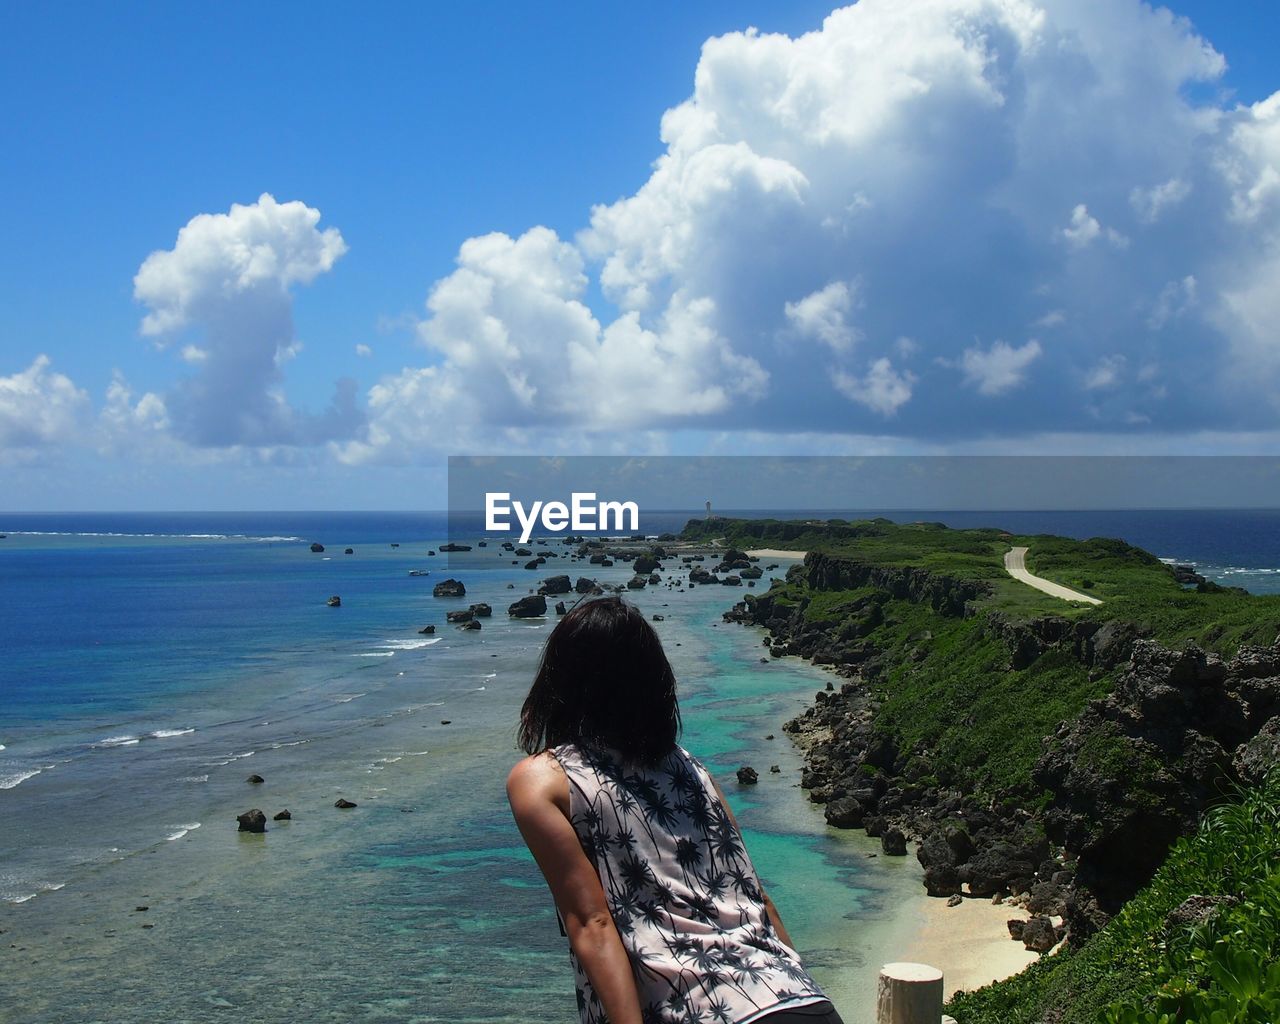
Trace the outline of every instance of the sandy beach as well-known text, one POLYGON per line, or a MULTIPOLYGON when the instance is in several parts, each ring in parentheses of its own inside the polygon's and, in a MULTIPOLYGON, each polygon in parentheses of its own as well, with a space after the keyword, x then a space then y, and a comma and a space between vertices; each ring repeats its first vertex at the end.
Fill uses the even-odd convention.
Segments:
POLYGON ((1009 937, 1006 922, 1012 918, 1028 919, 1025 909, 1004 904, 993 904, 987 899, 966 899, 957 906, 949 907, 944 899, 929 897, 920 931, 897 959, 928 964, 943 970, 945 998, 962 989, 972 990, 1016 974, 1038 958, 1038 954, 1028 950, 1009 937))
POLYGON ((803 559, 807 552, 803 551, 775 549, 771 548, 764 548, 762 549, 752 549, 747 551, 747 555, 763 558, 772 558, 803 559))

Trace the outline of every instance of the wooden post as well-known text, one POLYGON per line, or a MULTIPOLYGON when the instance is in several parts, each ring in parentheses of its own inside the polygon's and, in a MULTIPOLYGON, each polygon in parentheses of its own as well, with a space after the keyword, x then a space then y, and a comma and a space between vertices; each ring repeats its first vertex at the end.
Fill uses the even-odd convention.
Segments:
POLYGON ((940 970, 924 964, 899 962, 885 965, 879 974, 876 1023, 881 1024, 940 1024, 942 1017, 943 995, 943 975, 940 970))

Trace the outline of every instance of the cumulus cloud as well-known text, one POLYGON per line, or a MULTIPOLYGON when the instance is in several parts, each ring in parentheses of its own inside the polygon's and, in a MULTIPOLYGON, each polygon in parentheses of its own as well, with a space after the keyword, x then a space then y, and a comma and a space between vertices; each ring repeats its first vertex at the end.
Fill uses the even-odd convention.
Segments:
POLYGON ((1280 349, 1273 330, 1280 291, 1280 97, 1242 108, 1207 99, 1226 62, 1184 19, 1136 0, 859 0, 797 38, 746 30, 706 41, 687 98, 662 115, 658 158, 636 192, 593 207, 584 230, 568 239, 544 228, 465 241, 454 272, 431 287, 420 337, 431 355, 371 390, 369 432, 340 449, 347 459, 397 457, 449 438, 525 443, 534 435, 582 438, 619 430, 763 432, 789 436, 867 436, 887 430, 922 444, 963 445, 968 439, 1046 430, 1057 436, 1267 429, 1275 410, 1265 401, 1241 402, 1241 386, 1267 397, 1280 391, 1280 349), (1053 332, 1053 342, 973 344, 968 338, 1020 338, 1029 327, 1053 332), (1129 371, 1159 363, 1158 382, 1129 371), (591 308, 597 287, 613 309, 591 308))
POLYGON ((28 368, 0 379, 0 454, 7 459, 23 459, 31 457, 41 450, 72 440, 77 434, 89 407, 89 396, 66 376, 51 369, 51 360, 43 354, 36 357, 28 368))
POLYGON ((715 309, 710 299, 672 293, 659 315, 644 320, 633 310, 602 326, 582 300, 587 283, 581 251, 546 227, 537 227, 514 239, 500 232, 467 240, 459 250, 457 270, 433 286, 418 334, 423 344, 440 358, 436 365, 407 369, 378 383, 370 392, 368 435, 336 449, 345 461, 357 462, 376 457, 401 458, 425 446, 437 451, 482 445, 489 439, 512 441, 504 431, 574 427, 603 433, 657 422, 667 425, 724 412, 733 402, 761 395, 769 376, 755 360, 738 354, 712 325, 715 309))
POLYGON ((966 349, 963 353, 960 361, 965 383, 976 388, 981 394, 991 396, 1001 394, 1015 388, 1023 382, 1028 366, 1040 356, 1042 351, 1039 342, 1034 339, 1019 347, 1015 348, 1000 340, 995 341, 986 351, 979 346, 966 349))
POLYGON ((233 204, 227 213, 199 214, 180 230, 172 249, 153 252, 142 264, 134 279, 134 296, 149 309, 141 322, 141 332, 163 347, 191 331, 199 337, 181 348, 182 359, 197 370, 164 396, 171 428, 180 439, 197 446, 249 446, 304 445, 349 436, 362 421, 352 381, 338 381, 331 406, 319 415, 293 409, 284 396, 282 366, 302 350, 293 328, 291 289, 328 272, 347 249, 337 228, 319 229, 320 212, 297 201, 281 203, 264 193, 253 205, 233 204))
POLYGON ((814 338, 822 342, 834 351, 840 353, 848 351, 858 339, 858 332, 846 321, 853 304, 854 296, 848 284, 837 280, 795 302, 787 302, 784 307, 785 317, 800 336, 814 338))
POLYGON ((373 354, 373 350, 369 345, 362 343, 357 343, 354 348, 355 354, 362 358, 370 358, 373 354))
POLYGON ((915 376, 909 371, 900 372, 895 370, 888 358, 882 357, 872 362, 866 374, 860 377, 843 371, 837 372, 834 378, 835 386, 849 398, 886 417, 891 416, 910 399, 915 376))

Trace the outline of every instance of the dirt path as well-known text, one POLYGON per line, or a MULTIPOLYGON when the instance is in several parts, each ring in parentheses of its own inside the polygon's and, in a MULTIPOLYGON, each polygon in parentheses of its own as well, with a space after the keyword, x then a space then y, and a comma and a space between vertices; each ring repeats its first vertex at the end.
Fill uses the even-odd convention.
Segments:
POLYGON ((1079 592, 1029 573, 1025 566, 1025 557, 1028 547, 1013 547, 1004 555, 1004 566, 1012 577, 1047 594, 1069 601, 1080 601, 1095 605, 1101 605, 1101 600, 1079 592))

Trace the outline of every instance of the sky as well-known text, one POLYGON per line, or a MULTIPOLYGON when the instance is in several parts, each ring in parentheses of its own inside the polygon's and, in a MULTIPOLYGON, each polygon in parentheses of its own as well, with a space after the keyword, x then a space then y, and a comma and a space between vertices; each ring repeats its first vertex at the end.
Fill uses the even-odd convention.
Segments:
POLYGON ((864 0, 845 8, 799 3, 374 5, 0 5, 0 510, 443 508, 448 455, 1280 454, 1280 5, 1265 2, 1144 4, 1133 0, 864 0))

